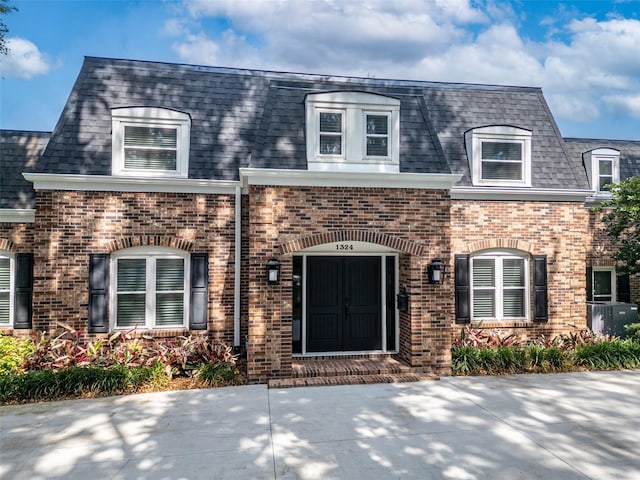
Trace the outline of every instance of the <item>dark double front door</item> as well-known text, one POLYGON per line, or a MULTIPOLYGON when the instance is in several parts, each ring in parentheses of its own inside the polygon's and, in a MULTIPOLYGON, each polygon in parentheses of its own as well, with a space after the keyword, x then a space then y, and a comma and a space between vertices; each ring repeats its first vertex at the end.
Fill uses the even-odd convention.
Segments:
POLYGON ((380 350, 382 346, 381 323, 381 256, 346 256, 342 257, 324 256, 307 256, 306 307, 306 352, 331 352, 380 350))

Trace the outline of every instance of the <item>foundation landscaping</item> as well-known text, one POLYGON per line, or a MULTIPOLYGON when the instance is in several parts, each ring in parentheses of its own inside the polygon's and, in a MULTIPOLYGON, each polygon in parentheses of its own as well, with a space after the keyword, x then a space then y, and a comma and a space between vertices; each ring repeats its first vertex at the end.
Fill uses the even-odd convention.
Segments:
MULTIPOLYGON (((126 394, 153 391, 216 387, 246 383, 244 365, 230 347, 199 336, 159 339, 138 335, 135 331, 121 332, 97 340, 85 341, 81 333, 63 324, 64 333, 48 339, 44 334, 23 338, 0 336, 0 404, 9 404, 126 394)), ((486 375, 528 373, 546 373, 597 370, 631 369, 640 368, 640 322, 628 326, 626 339, 597 334, 589 330, 523 342, 514 335, 502 335, 500 330, 465 327, 452 345, 452 375, 486 375)))
POLYGON ((488 375, 499 374, 564 372, 592 370, 640 369, 640 323, 634 323, 625 327, 627 332, 626 339, 594 333, 590 330, 583 330, 548 338, 542 338, 522 343, 514 334, 503 336, 497 328, 491 330, 467 327, 462 330, 459 338, 452 343, 452 375, 488 375))
POLYGON ((90 397, 175 389, 204 388, 245 383, 245 378, 231 347, 209 340, 203 336, 193 336, 168 339, 159 339, 137 335, 135 331, 118 332, 108 337, 88 341, 83 339, 82 333, 64 325, 64 333, 49 339, 43 333, 33 337, 20 338, 9 336, 0 336, 0 404, 7 404, 90 397))

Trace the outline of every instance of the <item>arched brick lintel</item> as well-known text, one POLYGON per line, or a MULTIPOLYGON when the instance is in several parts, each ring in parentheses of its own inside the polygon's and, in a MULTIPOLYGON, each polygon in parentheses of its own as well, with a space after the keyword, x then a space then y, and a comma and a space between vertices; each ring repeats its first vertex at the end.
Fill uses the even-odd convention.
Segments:
POLYGON ((0 238, 0 250, 2 250, 10 252, 15 252, 15 246, 13 242, 11 240, 3 238, 0 238))
POLYGON ((355 230, 341 230, 301 237, 283 243, 279 245, 280 250, 283 255, 289 254, 319 245, 338 242, 357 241, 371 243, 387 247, 408 254, 418 256, 423 256, 424 249, 424 245, 408 240, 392 236, 379 232, 355 230))
POLYGON ((193 248, 193 243, 179 238, 160 235, 141 235, 139 236, 132 236, 124 237, 114 240, 108 242, 107 249, 109 253, 128 248, 146 246, 159 246, 192 252, 193 248))
POLYGON ((501 238, 491 238, 474 242, 467 244, 467 253, 474 253, 482 250, 495 249, 513 249, 523 251, 531 254, 535 253, 532 250, 533 247, 531 242, 529 242, 517 239, 501 238))

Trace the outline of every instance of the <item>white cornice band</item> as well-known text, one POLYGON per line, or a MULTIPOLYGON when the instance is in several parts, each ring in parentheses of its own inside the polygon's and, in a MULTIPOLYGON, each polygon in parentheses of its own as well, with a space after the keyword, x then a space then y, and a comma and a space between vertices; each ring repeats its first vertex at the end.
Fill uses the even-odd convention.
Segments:
POLYGON ((451 199, 462 200, 500 200, 543 201, 566 202, 585 202, 585 199, 593 195, 593 191, 589 190, 583 190, 569 189, 565 190, 551 189, 515 188, 489 187, 453 187, 450 193, 451 199))
POLYGON ((35 190, 73 190, 96 191, 125 192, 154 192, 187 193, 230 194, 235 193, 235 188, 241 185, 239 181, 225 181, 202 179, 165 178, 125 177, 94 175, 53 174, 37 173, 23 173, 24 178, 33 183, 35 190))
POLYGON ((243 186, 256 185, 323 187, 354 187, 377 188, 406 188, 429 189, 449 189, 461 178, 460 174, 395 173, 361 172, 335 172, 279 169, 240 168, 240 175, 243 186))
POLYGON ((35 220, 35 209, 0 209, 0 223, 33 223, 35 220))

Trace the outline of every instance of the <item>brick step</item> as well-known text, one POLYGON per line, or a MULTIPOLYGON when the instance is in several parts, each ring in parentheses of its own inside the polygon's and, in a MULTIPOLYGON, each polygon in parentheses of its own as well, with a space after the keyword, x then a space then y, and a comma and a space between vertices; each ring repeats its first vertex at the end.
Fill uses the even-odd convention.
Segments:
POLYGON ((391 358, 374 359, 366 359, 330 360, 304 360, 292 363, 292 378, 313 378, 317 377, 350 376, 378 375, 411 373, 413 369, 391 358))
POLYGON ((294 378, 272 379, 268 381, 268 388, 287 388, 311 386, 355 385, 360 384, 395 383, 430 381, 439 380, 438 376, 426 373, 389 373, 385 374, 351 375, 298 378, 294 378))

